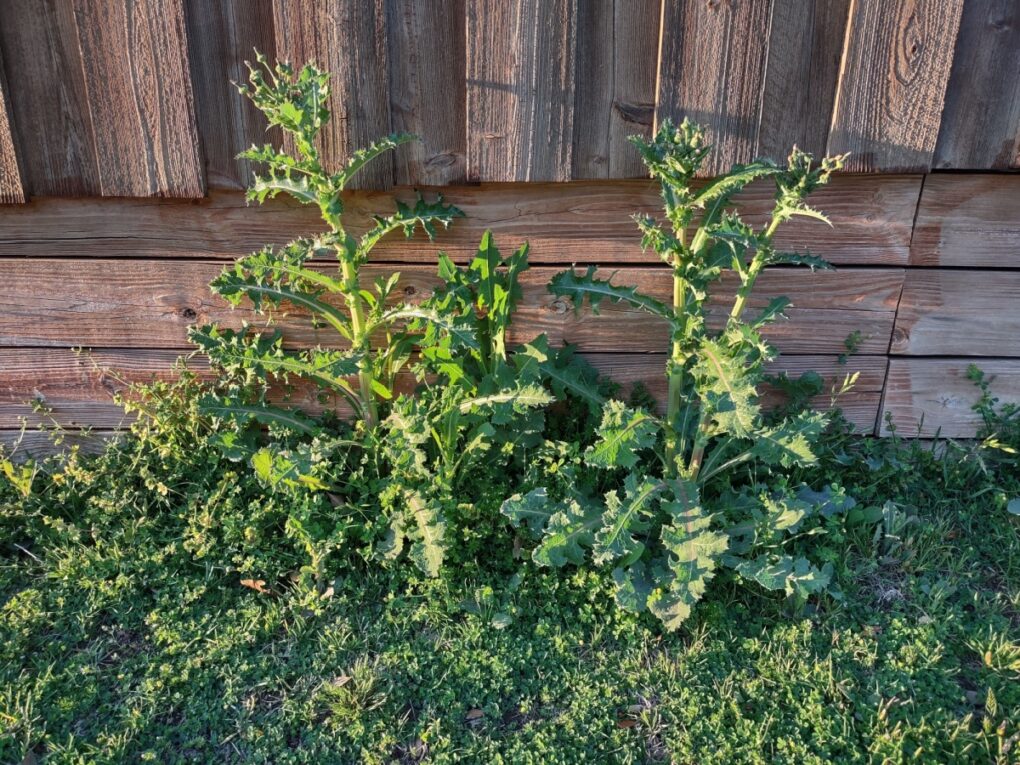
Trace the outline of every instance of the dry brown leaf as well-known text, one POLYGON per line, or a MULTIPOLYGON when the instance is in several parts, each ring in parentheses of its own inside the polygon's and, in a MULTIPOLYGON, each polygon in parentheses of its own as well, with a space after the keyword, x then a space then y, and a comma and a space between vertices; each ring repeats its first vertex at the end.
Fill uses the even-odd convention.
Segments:
POLYGON ((242 579, 240 582, 241 585, 254 590, 262 594, 269 594, 270 590, 265 587, 266 581, 261 579, 257 580, 253 579, 242 579))
POLYGON ((481 709, 475 708, 469 711, 466 715, 466 720, 471 721, 478 720, 484 716, 484 713, 481 709))
POLYGON ((617 721, 617 727, 627 729, 635 727, 637 725, 637 721, 633 719, 629 718, 619 718, 617 721))

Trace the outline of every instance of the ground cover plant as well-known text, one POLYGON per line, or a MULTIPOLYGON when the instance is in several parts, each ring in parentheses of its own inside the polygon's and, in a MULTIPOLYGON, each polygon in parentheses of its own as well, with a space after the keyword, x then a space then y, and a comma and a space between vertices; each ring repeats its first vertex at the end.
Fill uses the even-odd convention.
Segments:
POLYGON ((818 378, 772 381, 793 395, 783 408, 764 410, 757 396, 772 352, 759 333, 786 305, 777 300, 755 317, 746 310, 757 275, 769 264, 825 266, 811 255, 776 252, 775 230, 793 215, 821 216, 805 200, 840 162, 793 153, 785 165, 760 160, 699 188, 690 181, 708 150, 696 125, 667 125, 639 148, 663 191, 664 215, 637 218, 645 244, 666 262, 675 297, 668 306, 591 271, 560 273, 549 287, 579 307, 624 301, 671 326, 668 399, 661 414, 640 390, 627 395, 542 337, 515 348, 509 338, 528 247, 504 256, 488 233, 468 265, 437 254, 438 287, 420 304, 405 304, 393 279, 360 283, 372 249, 381 236, 424 228, 431 238, 460 215, 454 207, 418 196, 357 238, 346 230, 340 192, 359 166, 410 138, 385 138, 333 174, 320 167, 314 144, 329 80, 313 67, 254 69, 249 95, 290 137, 294 155, 258 147, 246 155, 269 167, 250 193, 256 199, 284 192, 321 209, 325 231, 279 248, 264 248, 227 269, 211 286, 227 301, 256 308, 259 326, 195 328, 193 338, 219 375, 209 383, 183 368, 176 381, 136 387, 124 397, 132 431, 93 457, 74 449, 38 463, 0 454, 0 762, 536 762, 1015 762, 1020 745, 1020 411, 994 399, 994 382, 972 369, 984 430, 973 444, 863 438, 840 418, 802 407, 818 378), (775 183, 776 208, 761 230, 744 224, 732 202, 754 179, 775 183), (319 348, 295 350, 280 331, 285 308, 336 334, 319 348), (280 394, 303 381, 344 402, 341 414, 300 412, 280 394), (706 309, 707 290, 723 288, 738 283, 728 315, 715 320, 706 309))

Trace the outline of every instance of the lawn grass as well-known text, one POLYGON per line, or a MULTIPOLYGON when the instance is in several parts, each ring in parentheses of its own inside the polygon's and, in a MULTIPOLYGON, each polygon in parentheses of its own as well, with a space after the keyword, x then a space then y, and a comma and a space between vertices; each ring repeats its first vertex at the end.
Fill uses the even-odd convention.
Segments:
POLYGON ((463 524, 465 558, 437 579, 424 578, 409 565, 389 570, 338 554, 332 559, 330 587, 309 590, 291 584, 286 572, 300 564, 299 546, 277 529, 285 498, 267 497, 258 483, 233 473, 200 445, 185 459, 135 438, 96 459, 76 458, 37 476, 28 499, 3 482, 0 503, 0 763, 166 762, 393 762, 566 763, 617 762, 1018 762, 1020 756, 1020 518, 1007 513, 1002 498, 1020 496, 1017 462, 974 447, 948 447, 941 460, 910 444, 837 435, 827 440, 821 464, 803 477, 817 485, 837 475, 863 506, 885 507, 882 520, 826 536, 838 591, 795 610, 779 596, 717 577, 695 615, 676 633, 665 633, 657 621, 617 610, 609 577, 588 571, 542 569, 515 559, 511 533, 502 525, 463 524))

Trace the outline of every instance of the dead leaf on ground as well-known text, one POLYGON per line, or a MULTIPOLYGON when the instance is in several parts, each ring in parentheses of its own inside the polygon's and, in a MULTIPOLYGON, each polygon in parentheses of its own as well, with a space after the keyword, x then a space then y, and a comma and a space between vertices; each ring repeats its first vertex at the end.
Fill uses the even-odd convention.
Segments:
POLYGON ((267 581, 259 579, 242 579, 239 583, 243 586, 256 591, 262 594, 270 594, 270 590, 265 587, 267 581))
POLYGON ((482 709, 474 708, 469 711, 466 715, 466 719, 469 724, 476 724, 485 715, 482 709))

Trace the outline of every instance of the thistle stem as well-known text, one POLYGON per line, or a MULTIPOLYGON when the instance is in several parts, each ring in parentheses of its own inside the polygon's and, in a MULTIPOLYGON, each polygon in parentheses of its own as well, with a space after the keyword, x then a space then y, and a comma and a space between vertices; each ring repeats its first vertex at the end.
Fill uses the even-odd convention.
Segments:
POLYGON ((351 332, 356 350, 360 350, 365 354, 359 364, 358 374, 360 394, 366 425, 372 431, 378 423, 378 411, 373 389, 373 379, 370 361, 367 356, 370 351, 370 338, 364 335, 365 323, 362 301, 359 291, 358 275, 356 267, 350 260, 345 252, 338 251, 345 288, 344 296, 351 316, 351 332))

